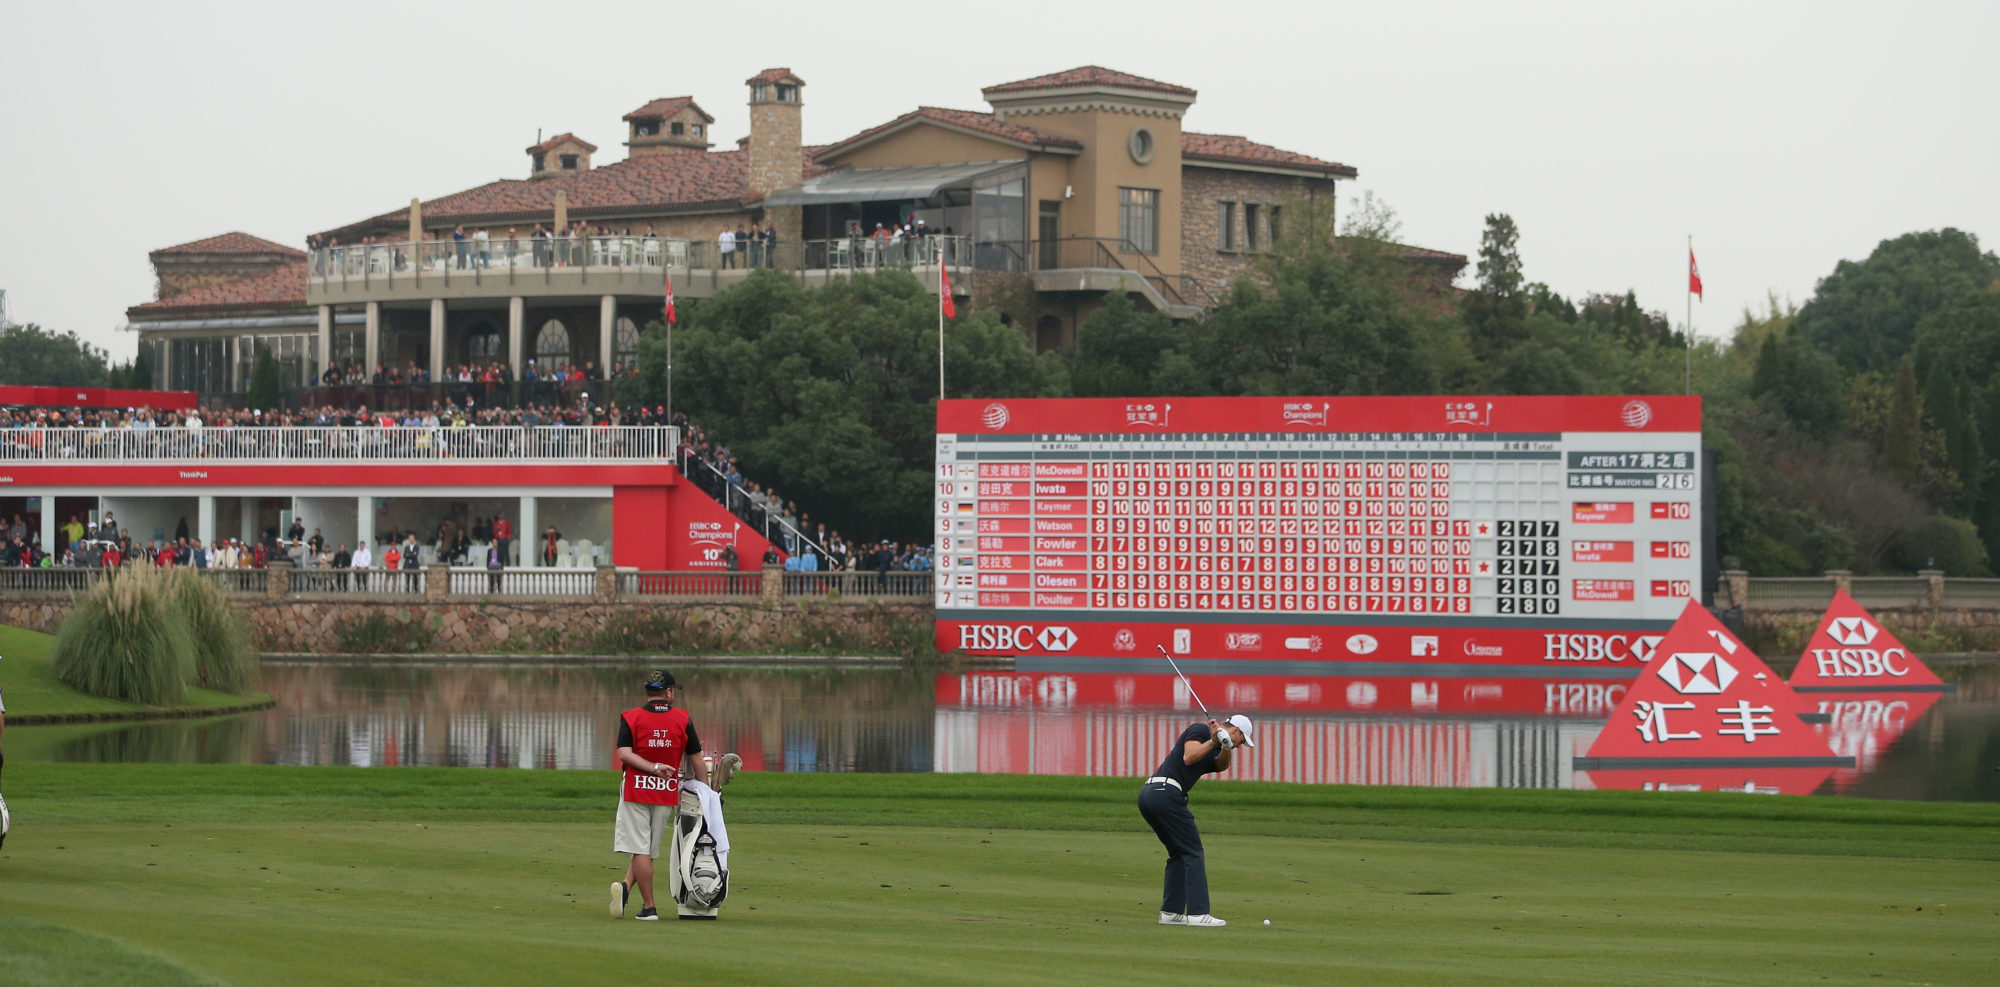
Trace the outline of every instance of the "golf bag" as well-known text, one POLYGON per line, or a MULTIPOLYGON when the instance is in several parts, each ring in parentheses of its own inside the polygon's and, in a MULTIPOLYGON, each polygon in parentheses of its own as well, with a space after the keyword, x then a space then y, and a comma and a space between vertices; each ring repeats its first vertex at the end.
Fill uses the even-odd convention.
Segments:
POLYGON ((722 801, 719 792, 695 779, 683 780, 673 848, 673 895, 680 919, 714 919, 728 892, 728 838, 721 811, 722 801))

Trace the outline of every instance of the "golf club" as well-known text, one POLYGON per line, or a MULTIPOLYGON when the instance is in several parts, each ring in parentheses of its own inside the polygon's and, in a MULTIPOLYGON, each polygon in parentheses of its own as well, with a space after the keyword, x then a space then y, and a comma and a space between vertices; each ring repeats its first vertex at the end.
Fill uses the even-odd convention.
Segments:
POLYGON ((1164 646, 1157 646, 1161 654, 1168 659, 1170 665, 1189 690, 1190 694, 1206 716, 1212 717, 1193 688, 1191 683, 1178 667, 1171 655, 1164 646))

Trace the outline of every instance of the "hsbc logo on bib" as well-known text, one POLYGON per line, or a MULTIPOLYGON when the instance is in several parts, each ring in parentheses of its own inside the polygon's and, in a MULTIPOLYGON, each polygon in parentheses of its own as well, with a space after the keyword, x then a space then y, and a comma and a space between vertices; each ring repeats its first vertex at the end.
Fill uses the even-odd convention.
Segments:
POLYGON ((1545 643, 1544 661, 1622 662, 1628 659, 1643 663, 1650 662, 1657 647, 1665 635, 1652 634, 1648 635, 1557 633, 1542 635, 1545 643))

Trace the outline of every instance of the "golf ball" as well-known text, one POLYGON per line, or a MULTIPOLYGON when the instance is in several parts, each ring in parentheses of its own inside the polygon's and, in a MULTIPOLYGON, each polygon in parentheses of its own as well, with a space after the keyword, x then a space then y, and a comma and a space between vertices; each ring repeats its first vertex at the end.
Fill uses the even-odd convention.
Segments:
POLYGON ((1271 922, 1268 918, 1261 923, 1265 926, 1270 926, 1271 922))

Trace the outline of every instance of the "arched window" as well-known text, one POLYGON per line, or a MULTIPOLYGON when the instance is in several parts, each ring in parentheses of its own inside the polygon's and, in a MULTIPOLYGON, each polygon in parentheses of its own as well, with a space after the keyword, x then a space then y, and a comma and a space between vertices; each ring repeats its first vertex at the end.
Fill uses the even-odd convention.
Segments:
POLYGON ((572 357, 570 334, 562 322, 556 319, 550 319, 543 324, 537 333, 534 346, 534 358, 538 366, 546 370, 566 369, 570 366, 572 357))
POLYGON ((635 359, 639 347, 640 331, 635 321, 629 317, 621 316, 616 320, 614 332, 614 358, 629 364, 635 359))

